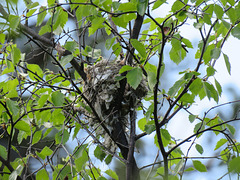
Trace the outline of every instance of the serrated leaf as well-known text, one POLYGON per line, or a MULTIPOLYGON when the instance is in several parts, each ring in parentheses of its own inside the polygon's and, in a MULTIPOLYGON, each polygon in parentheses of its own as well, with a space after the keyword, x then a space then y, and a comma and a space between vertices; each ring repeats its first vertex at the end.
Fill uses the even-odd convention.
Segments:
POLYGON ((42 169, 41 170, 37 172, 36 176, 36 180, 44 180, 49 179, 49 177, 47 172, 44 168, 42 169))
POLYGON ((42 136, 42 131, 36 131, 33 136, 32 143, 32 145, 38 143, 42 136))
POLYGON ((9 26, 14 32, 18 26, 20 22, 20 17, 15 15, 10 14, 8 18, 9 24, 9 26))
POLYGON ((191 123, 195 120, 197 116, 195 115, 190 114, 189 116, 189 120, 191 123))
POLYGON ((11 53, 11 58, 13 65, 15 65, 20 61, 21 57, 21 52, 17 47, 13 47, 11 53))
POLYGON ((56 91, 52 93, 51 98, 52 101, 55 106, 62 106, 63 105, 65 96, 59 91, 56 91))
POLYGON ((218 19, 222 19, 222 15, 223 17, 224 12, 222 8, 223 7, 218 6, 220 5, 215 4, 214 7, 214 11, 218 19))
POLYGON ((100 161, 104 161, 102 160, 106 157, 106 153, 98 146, 97 146, 94 151, 94 156, 100 160, 100 161))
POLYGON ((110 38, 106 40, 105 46, 107 49, 108 50, 111 48, 116 39, 116 37, 112 37, 114 38, 110 38))
POLYGON ((152 123, 151 122, 151 121, 145 125, 144 131, 148 134, 150 134, 154 131, 155 131, 156 128, 154 124, 152 123))
POLYGON ((5 159, 6 161, 7 157, 7 151, 5 147, 1 145, 0 146, 0 151, 1 157, 5 159))
POLYGON ((157 0, 154 4, 152 8, 152 10, 154 10, 161 6, 162 4, 166 2, 166 0, 157 0))
POLYGON ((192 83, 189 88, 190 90, 193 94, 197 95, 202 88, 203 84, 201 79, 200 78, 196 78, 192 83))
POLYGON ((81 156, 74 161, 76 166, 76 170, 79 172, 81 172, 81 170, 82 170, 84 165, 88 160, 88 156, 86 152, 87 151, 83 151, 81 156))
POLYGON ((185 83, 185 80, 182 78, 180 79, 174 83, 174 85, 169 89, 168 94, 168 95, 172 97, 175 96, 175 95, 178 91, 181 86, 185 83))
POLYGON ((148 0, 137 0, 137 11, 141 17, 142 16, 144 15, 148 5, 148 0))
POLYGON ((206 69, 207 73, 208 78, 209 77, 214 75, 216 71, 212 66, 207 67, 207 71, 206 69))
POLYGON ((106 160, 104 160, 107 165, 111 163, 113 157, 111 157, 113 156, 109 154, 105 159, 106 160))
POLYGON ((110 169, 106 170, 105 173, 109 175, 109 176, 115 180, 118 180, 119 179, 116 173, 117 172, 115 172, 110 169))
POLYGON ((46 7, 45 6, 41 6, 39 9, 39 13, 38 14, 36 26, 40 26, 42 23, 44 19, 47 14, 46 7))
POLYGON ((43 72, 41 68, 40 69, 39 65, 33 64, 27 64, 27 68, 31 71, 29 72, 28 73, 30 78, 35 81, 36 79, 43 78, 43 72))
POLYGON ((138 52, 141 56, 142 58, 146 58, 147 54, 146 53, 146 49, 142 43, 135 39, 131 39, 131 43, 132 45, 138 52))
POLYGON ((22 121, 18 121, 15 125, 14 127, 19 130, 23 131, 29 134, 31 131, 30 125, 26 122, 21 120, 22 121))
POLYGON ((211 50, 211 58, 216 60, 217 59, 218 59, 221 53, 221 48, 215 48, 211 50))
POLYGON ((143 119, 138 120, 138 128, 143 131, 144 131, 145 127, 145 126, 147 123, 147 122, 146 118, 141 118, 143 119))
POLYGON ((15 101, 13 101, 9 99, 7 99, 6 102, 7 106, 12 114, 15 115, 17 115, 18 114, 20 109, 19 110, 19 106, 17 102, 15 101))
POLYGON ((99 29, 104 27, 103 23, 105 20, 105 18, 101 17, 96 17, 92 20, 91 27, 89 29, 89 36, 93 34, 99 29))
POLYGON ((174 175, 177 175, 178 173, 182 168, 184 164, 184 159, 182 158, 177 164, 174 169, 174 175))
POLYGON ((217 90, 220 97, 222 93, 222 88, 219 82, 215 79, 215 85, 217 89, 217 90))
POLYGON ((240 161, 240 157, 235 157, 237 158, 233 158, 229 163, 229 167, 228 165, 229 169, 229 171, 232 172, 236 173, 240 173, 240 165, 239 167, 240 161))
POLYGON ((128 65, 124 65, 119 71, 119 74, 121 74, 125 72, 133 69, 133 67, 128 65))
POLYGON ((197 151, 201 154, 203 154, 204 151, 201 145, 200 144, 196 144, 195 147, 197 151))
POLYGON ((139 67, 137 67, 128 72, 126 76, 127 80, 127 81, 132 88, 136 90, 140 83, 141 83, 142 79, 142 75, 143 73, 141 68, 139 67))
POLYGON ((194 168, 200 172, 207 172, 207 169, 204 164, 203 164, 199 161, 198 160, 194 160, 193 163, 194 168))
POLYGON ((63 132, 61 131, 58 132, 55 137, 56 144, 60 144, 60 143, 64 145, 64 143, 65 145, 68 140, 70 136, 69 132, 68 132, 65 128, 63 132))
POLYGON ((216 150, 220 148, 222 146, 227 142, 229 141, 227 139, 223 139, 223 138, 219 140, 216 145, 214 150, 216 150))
POLYGON ((182 38, 181 41, 189 48, 193 48, 191 41, 185 38, 182 38))
POLYGON ((224 58, 225 62, 225 64, 227 68, 229 75, 231 75, 231 65, 229 61, 229 59, 227 55, 223 53, 224 58))

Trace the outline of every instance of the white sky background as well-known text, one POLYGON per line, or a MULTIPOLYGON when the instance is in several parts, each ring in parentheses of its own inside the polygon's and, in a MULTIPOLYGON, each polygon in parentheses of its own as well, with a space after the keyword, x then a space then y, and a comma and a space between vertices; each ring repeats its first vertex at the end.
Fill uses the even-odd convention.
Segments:
MULTIPOLYGON (((232 86, 236 89, 240 89, 240 69, 239 71, 240 65, 240 58, 239 54, 240 40, 230 37, 224 45, 223 52, 228 55, 231 65, 232 69, 231 70, 231 77, 228 73, 222 55, 217 62, 215 67, 217 71, 214 77, 219 81, 223 88, 223 92, 222 96, 219 101, 219 103, 224 103, 232 100, 226 92, 228 86, 232 86)), ((170 132, 173 137, 178 137, 178 139, 183 139, 187 137, 193 133, 192 131, 195 124, 190 124, 188 120, 188 115, 181 110, 180 113, 172 120, 168 126, 170 132)), ((182 26, 180 30, 183 37, 187 38, 193 42, 193 46, 197 47, 197 44, 200 39, 199 33, 191 24, 182 26)), ((202 113, 207 110, 213 106, 217 104, 211 100, 210 103, 206 97, 202 102, 196 102, 190 110, 197 115, 198 114, 204 114, 202 113)), ((171 7, 171 3, 167 4, 163 4, 161 8, 161 12, 158 10, 160 9, 156 10, 151 14, 155 17, 163 17, 167 14, 171 7)), ((181 77, 176 71, 174 76, 172 73, 170 79, 170 83, 168 88, 173 85, 173 83, 181 77)), ((146 146, 149 150, 149 146, 153 146, 153 135, 143 139, 148 139, 145 143, 146 146)), ((195 180, 207 180, 210 178, 204 177, 204 173, 199 173, 199 176, 194 177, 195 180)), ((149 163, 153 162, 156 153, 150 153, 153 154, 149 156, 149 163)), ((74 147, 78 144, 76 141, 72 141, 68 143, 70 147, 74 147)), ((184 151, 186 151, 190 143, 185 144, 187 145, 182 146, 184 151)), ((42 5, 46 4, 46 0, 38 1, 42 5)), ((169 60, 169 56, 166 52, 164 60, 169 60)), ((194 151, 190 155, 198 156, 199 154, 194 151)), ((171 64, 170 70, 177 66, 172 63, 171 64)), ((195 53, 196 48, 193 50, 188 50, 195 53)), ((145 166, 148 160, 143 162, 145 166)), ((164 52, 168 51, 167 47, 164 52)), ((169 70, 168 66, 165 71, 169 70)), ((193 59, 189 61, 197 61, 193 59)), ((183 70, 188 69, 186 68, 183 67, 183 70)), ((173 0, 168 2, 174 2, 173 0)), ((193 53, 191 53, 191 56, 193 56, 193 53)), ((207 149, 204 150, 208 152, 207 149)), ((211 154, 207 153, 209 155, 213 155, 211 154)))

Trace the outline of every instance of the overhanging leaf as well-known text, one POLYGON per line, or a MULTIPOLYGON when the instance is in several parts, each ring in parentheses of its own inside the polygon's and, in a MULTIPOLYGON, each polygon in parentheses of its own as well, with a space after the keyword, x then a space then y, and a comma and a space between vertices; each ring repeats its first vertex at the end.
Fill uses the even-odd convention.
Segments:
POLYGON ((138 87, 141 82, 142 78, 142 73, 143 75, 142 69, 139 67, 137 67, 128 72, 126 76, 127 80, 127 81, 132 88, 135 89, 138 87))
POLYGON ((138 51, 142 58, 146 58, 147 53, 146 55, 146 49, 142 43, 135 39, 131 39, 131 43, 136 50, 138 51))

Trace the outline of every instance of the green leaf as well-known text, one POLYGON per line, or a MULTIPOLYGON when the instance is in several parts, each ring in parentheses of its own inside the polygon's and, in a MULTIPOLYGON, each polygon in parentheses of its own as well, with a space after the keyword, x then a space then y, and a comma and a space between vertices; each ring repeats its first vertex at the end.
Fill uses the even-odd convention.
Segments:
POLYGON ((231 65, 229 61, 229 59, 227 55, 223 53, 224 58, 225 62, 225 64, 227 68, 229 75, 231 75, 231 65))
POLYGON ((51 94, 51 99, 54 105, 57 106, 63 106, 65 96, 59 91, 56 91, 51 94))
POLYGON ((203 164, 199 161, 198 160, 194 160, 193 162, 194 168, 200 172, 207 172, 207 169, 204 164, 203 164))
POLYGON ((44 106, 49 96, 48 94, 44 94, 42 95, 41 95, 38 101, 38 106, 36 107, 40 108, 44 106))
POLYGON ((26 122, 22 120, 20 121, 18 121, 15 125, 14 127, 19 130, 23 131, 29 134, 31 131, 30 125, 26 122))
POLYGON ((51 32, 51 26, 47 24, 43 26, 42 26, 40 30, 39 31, 39 35, 42 35, 46 33, 51 32))
POLYGON ((161 134, 161 135, 163 138, 162 137, 164 147, 168 146, 171 140, 171 136, 167 130, 166 129, 162 129, 160 130, 161 134))
POLYGON ((218 94, 213 85, 208 83, 209 82, 203 82, 203 84, 204 90, 209 100, 212 98, 217 102, 218 102, 219 98, 218 94))
POLYGON ((143 73, 141 68, 139 67, 135 67, 137 68, 134 68, 130 71, 128 72, 126 76, 127 80, 127 81, 132 88, 136 90, 140 83, 141 83, 142 79, 142 75, 143 73))
POLYGON ((116 39, 116 37, 112 37, 114 38, 110 38, 106 40, 105 46, 107 49, 108 50, 111 48, 116 39))
POLYGON ((133 67, 128 65, 124 65, 119 71, 119 74, 121 74, 125 72, 133 69, 133 67))
POLYGON ((38 143, 42 136, 42 131, 40 130, 41 131, 36 131, 33 136, 32 143, 32 145, 38 143))
POLYGON ((18 165, 16 169, 11 173, 8 180, 16 180, 18 175, 20 175, 23 169, 23 165, 18 165))
POLYGON ((115 180, 118 180, 119 179, 116 173, 117 172, 115 172, 110 169, 109 169, 105 171, 105 173, 115 180))
POLYGON ((15 65, 20 61, 21 57, 21 52, 17 47, 13 47, 11 53, 11 58, 13 65, 15 65))
POLYGON ((147 122, 146 118, 141 118, 143 119, 138 120, 138 126, 140 130, 144 131, 145 127, 145 126, 147 123, 147 122))
MULTIPOLYGON (((156 84, 157 78, 156 80, 157 74, 157 68, 156 66, 149 63, 147 63, 144 67, 148 75, 147 77, 148 79, 148 84, 151 90, 152 92, 156 84)), ((160 74, 160 78, 163 72, 163 69, 160 74)))
POLYGON ((5 147, 1 145, 0 146, 0 151, 1 157, 5 159, 6 161, 7 159, 7 151, 5 147))
POLYGON ((171 11, 174 12, 175 12, 181 9, 184 5, 183 3, 179 1, 175 1, 171 8, 171 11))
POLYGON ((92 20, 91 27, 89 29, 89 36, 95 33, 96 31, 97 30, 104 27, 103 23, 105 20, 105 18, 101 17, 96 17, 92 20))
POLYGON ((147 54, 146 53, 146 49, 142 43, 135 39, 131 39, 131 43, 136 50, 138 51, 142 58, 146 58, 147 54))
POLYGON ((196 78, 192 83, 189 88, 190 90, 193 94, 197 95, 201 89, 203 85, 202 80, 200 78, 196 78))
POLYGON ((218 19, 222 19, 222 15, 223 17, 224 12, 222 8, 223 7, 218 6, 220 5, 215 4, 214 7, 214 11, 218 19))
POLYGON ((240 161, 240 157, 235 157, 237 158, 233 158, 229 163, 229 166, 228 167, 230 172, 239 173, 240 173, 240 165, 239 167, 240 161))
POLYGON ((40 26, 42 23, 44 19, 47 14, 46 7, 45 6, 41 6, 39 9, 39 13, 38 14, 36 26, 40 26))
POLYGON ((174 169, 174 175, 177 175, 182 168, 184 164, 184 159, 182 158, 177 164, 174 169))
POLYGON ((154 10, 161 6, 163 3, 166 3, 166 0, 157 0, 154 4, 152 8, 152 10, 154 10))
POLYGON ((58 132, 55 137, 56 144, 60 144, 60 143, 64 145, 64 143, 65 145, 68 140, 70 136, 69 132, 68 132, 65 128, 63 132, 61 131, 58 132))
POLYGON ((15 101, 13 101, 9 99, 7 99, 6 102, 7 106, 12 114, 15 115, 17 115, 18 114, 20 109, 19 110, 19 106, 17 102, 15 101))
POLYGON ((215 48, 211 50, 211 58, 216 60, 217 59, 218 59, 221 53, 221 48, 215 48))
POLYGON ((176 95, 175 94, 178 92, 179 88, 185 83, 185 81, 183 77, 182 78, 175 82, 173 86, 169 89, 168 94, 168 95, 172 97, 176 95))
POLYGON ((197 29, 200 29, 203 25, 203 23, 198 23, 194 22, 193 26, 197 29))
POLYGON ((35 81, 36 79, 43 78, 43 72, 41 68, 40 69, 39 65, 33 64, 27 64, 27 68, 31 71, 28 72, 30 78, 35 81))
POLYGON ((226 125, 226 126, 232 135, 234 135, 236 130, 234 127, 234 126, 227 124, 226 125))
POLYGON ((189 118, 189 120, 191 123, 195 121, 193 120, 195 120, 197 116, 195 115, 191 115, 190 113, 189 118))
POLYGON ((216 145, 214 150, 216 150, 220 148, 222 146, 227 142, 229 141, 227 139, 223 139, 223 138, 219 140, 216 145))
POLYGON ((83 151, 82 156, 78 158, 75 160, 76 169, 78 172, 82 172, 80 171, 82 170, 84 165, 88 160, 88 156, 86 151, 83 151))
POLYGON ((53 155, 52 154, 53 152, 49 147, 45 146, 39 154, 38 152, 38 155, 40 158, 44 160, 46 157, 47 156, 53 155))
POLYGON ((107 165, 111 163, 113 156, 109 154, 105 159, 106 160, 104 160, 107 165))
POLYGON ((181 41, 189 48, 193 48, 191 41, 185 38, 182 38, 181 41))
POLYGON ((20 22, 20 17, 15 15, 10 14, 8 18, 9 24, 9 26, 14 32, 18 26, 20 22))
POLYGON ((94 156, 100 160, 100 161, 104 161, 102 160, 106 157, 106 153, 98 146, 97 146, 94 151, 94 156))
POLYGON ((155 131, 156 128, 153 120, 148 122, 147 123, 145 126, 144 130, 147 134, 151 134, 154 130, 155 131))
POLYGON ((49 177, 47 172, 44 168, 42 169, 41 170, 37 172, 36 176, 36 180, 44 180, 49 179, 49 177))
POLYGON ((5 34, 4 33, 0 33, 0 43, 3 44, 4 44, 5 40, 5 34))
POLYGON ((197 144, 196 143, 195 147, 197 151, 201 154, 203 154, 204 151, 201 145, 197 144))
POLYGON ((209 77, 214 75, 216 71, 212 66, 207 67, 207 71, 206 69, 207 73, 208 78, 209 77))
POLYGON ((61 109, 55 109, 52 114, 51 117, 50 122, 52 122, 54 126, 58 126, 63 124, 66 118, 63 114, 61 109))
POLYGON ((222 88, 219 82, 215 79, 215 85, 217 89, 217 90, 220 97, 222 93, 222 88))
POLYGON ((194 96, 188 93, 185 93, 180 99, 180 101, 187 103, 193 103, 194 101, 194 96))
POLYGON ((137 0, 137 11, 141 17, 142 16, 144 15, 148 5, 148 0, 137 0))

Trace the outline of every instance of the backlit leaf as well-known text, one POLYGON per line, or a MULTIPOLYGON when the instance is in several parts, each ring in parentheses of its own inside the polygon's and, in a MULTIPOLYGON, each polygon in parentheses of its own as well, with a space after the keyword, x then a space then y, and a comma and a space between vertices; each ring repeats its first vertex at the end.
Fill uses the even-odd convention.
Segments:
POLYGON ((194 160, 193 162, 194 168, 200 172, 207 172, 207 169, 205 165, 200 162, 202 161, 194 160))
POLYGON ((146 58, 146 54, 147 56, 146 51, 146 50, 143 44, 137 40, 135 39, 131 39, 131 42, 134 48, 138 51, 142 58, 146 58))
POLYGON ((143 75, 142 69, 139 67, 137 67, 128 72, 126 76, 127 80, 127 81, 132 88, 135 89, 138 87, 141 82, 142 78, 142 73, 143 75))
MULTIPOLYGON (((223 53, 224 58, 225 62, 225 64, 227 68, 229 75, 231 75, 231 65, 229 61, 229 59, 227 55, 223 53)), ((240 35, 240 34, 239 33, 239 35, 240 35)))
POLYGON ((225 144, 228 140, 227 139, 223 139, 223 138, 219 140, 216 145, 214 150, 217 150, 218 149, 225 144))

